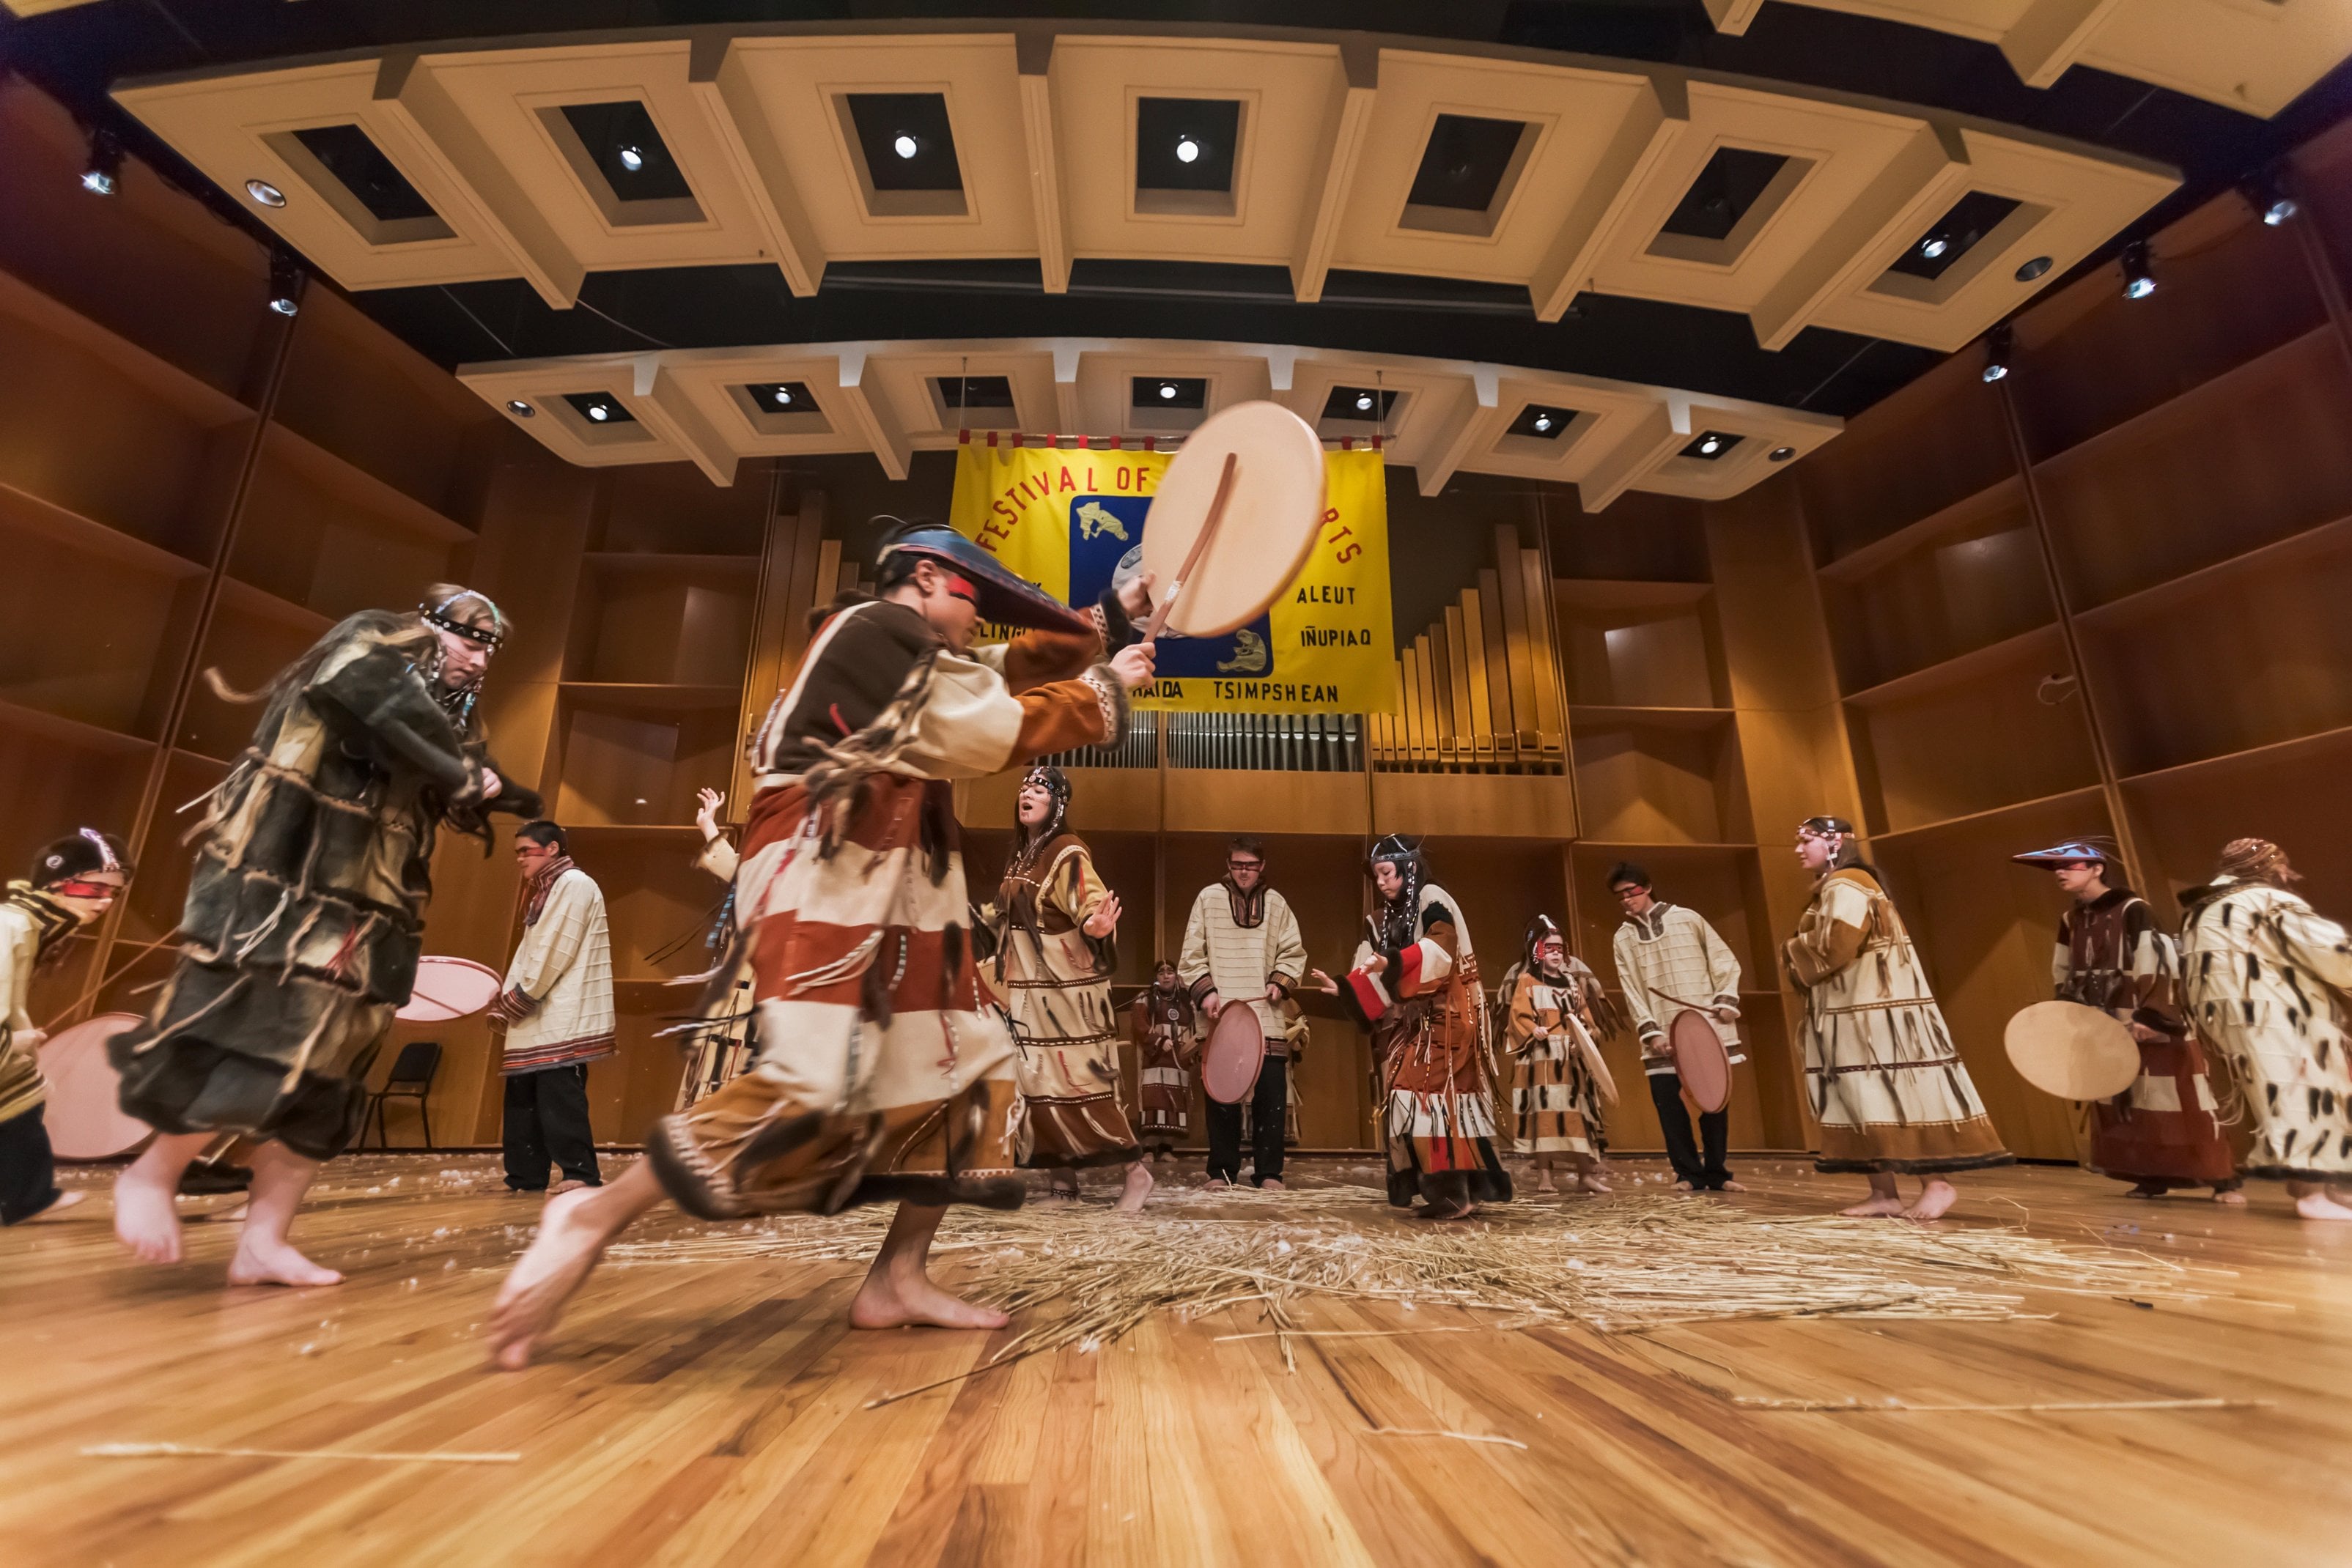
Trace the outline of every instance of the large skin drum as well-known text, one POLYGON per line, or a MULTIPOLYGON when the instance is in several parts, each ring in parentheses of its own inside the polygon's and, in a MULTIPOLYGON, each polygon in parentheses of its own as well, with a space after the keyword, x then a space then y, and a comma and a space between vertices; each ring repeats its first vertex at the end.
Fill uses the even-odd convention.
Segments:
POLYGON ((1255 1010, 1245 1002, 1229 1001, 1221 1009, 1203 1050, 1202 1063, 1202 1090, 1212 1101, 1237 1105, 1249 1098, 1262 1070, 1265 1055, 1265 1039, 1255 1010))
POLYGON ((1704 1113, 1711 1113, 1724 1110, 1729 1100, 1732 1071, 1727 1051, 1711 1017, 1697 1009, 1685 1009, 1675 1016, 1668 1029, 1669 1046, 1682 1086, 1704 1113))
POLYGON ((52 1035, 38 1051, 38 1065, 50 1088, 45 1118, 53 1148, 58 1157, 80 1160, 107 1159, 130 1153, 150 1135, 152 1129, 119 1108, 120 1079, 108 1056, 108 1045, 115 1035, 143 1023, 142 1017, 127 1013, 108 1013, 94 1017, 52 1035))
POLYGON ((410 999, 396 1010, 394 1017, 403 1021, 434 1023, 451 1021, 482 1011, 497 999, 503 984, 503 977, 480 963, 460 957, 427 955, 419 958, 410 999))
POLYGON ((1262 401, 1241 403, 1215 413, 1187 435, 1154 492, 1141 543, 1143 567, 1157 574, 1156 599, 1164 606, 1167 629, 1186 636, 1204 637, 1226 634, 1253 621, 1292 584, 1307 563, 1322 529, 1326 496, 1326 465, 1319 437, 1303 419, 1280 404, 1262 401))
POLYGON ((2013 1015, 2005 1030, 2005 1049, 2014 1067, 2028 1082, 2059 1098, 2081 1101, 2105 1100, 2126 1092, 2139 1075, 2141 1056, 2127 1027, 2105 1011, 2077 1003, 2055 999, 2031 1005, 2013 1015))

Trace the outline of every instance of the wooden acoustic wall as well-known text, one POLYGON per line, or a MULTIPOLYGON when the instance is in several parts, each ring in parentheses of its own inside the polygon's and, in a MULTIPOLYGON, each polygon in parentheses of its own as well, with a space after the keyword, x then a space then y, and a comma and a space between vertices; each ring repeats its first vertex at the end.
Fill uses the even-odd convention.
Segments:
POLYGON ((2021 316, 2008 377, 1987 383, 1982 350, 1962 353, 1853 423, 1841 439, 1777 486, 1808 526, 1864 826, 1921 945, 1970 1068, 2011 1145, 2022 1155, 2074 1158, 2076 1133, 2068 1107, 2020 1083, 1999 1046, 2010 1013, 2048 994, 2048 948, 2063 903, 2048 877, 2006 860, 2072 831, 2116 834, 2136 885, 2170 920, 2178 890, 2208 878, 2227 839, 2259 833, 2288 847, 2323 912, 2352 915, 2352 836, 2344 831, 2343 778, 2352 760, 2352 327, 2343 303, 2352 249, 2352 138, 2340 129, 2301 151, 2289 175, 2305 210, 2285 225, 2266 226, 2241 194, 2221 195, 2153 238, 2157 292, 2126 300, 2112 266, 2076 281, 2021 316))

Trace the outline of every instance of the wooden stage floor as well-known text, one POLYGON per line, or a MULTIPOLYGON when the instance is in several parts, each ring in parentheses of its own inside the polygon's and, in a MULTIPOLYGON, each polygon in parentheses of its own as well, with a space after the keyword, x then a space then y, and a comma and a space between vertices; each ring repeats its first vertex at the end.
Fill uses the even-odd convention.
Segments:
MULTIPOLYGON (((9 1564, 1007 1564, 1633 1563, 1667 1565, 2346 1564, 2352 1552, 2352 1233, 2297 1223, 2273 1186, 2234 1212, 2192 1198, 2131 1203, 2115 1185, 2072 1170, 2013 1169, 1969 1180, 1954 1227, 2004 1225, 2237 1270, 2222 1293, 2156 1304, 2035 1290, 2012 1321, 1748 1320, 1605 1335, 1581 1326, 1495 1329, 1492 1314, 1355 1299, 1307 1302, 1286 1361, 1245 1307, 1184 1323, 1161 1316, 1109 1346, 1043 1354, 872 1410, 869 1399, 968 1370, 1006 1336, 929 1331, 854 1333, 842 1317, 855 1267, 751 1258, 604 1270, 580 1300, 542 1364, 516 1376, 484 1372, 478 1333, 502 1270, 527 1239, 536 1207, 504 1193, 488 1156, 398 1155, 341 1161, 297 1238, 350 1281, 310 1292, 218 1288, 234 1223, 192 1224, 189 1264, 147 1271, 117 1258, 101 1195, 66 1217, 0 1233, 0 1315, 9 1347, 0 1395, 0 1537, 9 1564), (1797 1412, 1732 1406, 1727 1396, 1951 1406, 2227 1398, 2260 1406, 2169 1410, 1797 1412), (360 1458, 99 1458, 88 1447, 155 1442, 281 1450, 519 1452, 519 1464, 388 1462, 360 1458), (1473 1323, 1471 1333, 1362 1333, 1473 1323)), ((1747 1208, 1806 1214, 1856 1193, 1795 1161, 1746 1161, 1747 1208)), ((1370 1179, 1370 1167, 1313 1162, 1304 1183, 1370 1179)), ((1098 1203, 1060 1215, 1075 1231, 1122 1223, 1098 1203)), ((711 1232, 671 1217, 639 1239, 711 1232)), ((1407 1225, 1366 1204, 1356 1227, 1407 1225)), ((1569 1227, 1593 1199, 1551 1200, 1569 1227)))

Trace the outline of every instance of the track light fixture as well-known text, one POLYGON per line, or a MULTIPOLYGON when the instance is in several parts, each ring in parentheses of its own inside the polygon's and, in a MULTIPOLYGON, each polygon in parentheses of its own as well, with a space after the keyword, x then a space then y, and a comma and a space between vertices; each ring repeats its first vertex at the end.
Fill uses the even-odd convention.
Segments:
POLYGON ((2148 297, 2156 291, 2158 284, 2152 271, 2152 259, 2148 244, 2146 240, 2134 240, 2125 246, 2118 257, 2124 279, 2122 293, 2126 298, 2137 300, 2148 297))
POLYGON ((2259 172, 2246 182, 2242 188, 2250 204, 2266 226, 2280 226, 2300 214, 2300 204, 2287 189, 2285 172, 2278 165, 2274 164, 2259 172))
POLYGON ((110 196, 116 193, 124 151, 118 135, 110 129, 100 127, 93 130, 90 137, 89 161, 79 181, 83 188, 98 195, 110 196))
POLYGON ((2013 329, 2008 322, 1995 326, 1986 337, 1987 359, 1981 372, 1981 380, 1988 384, 1998 382, 2009 376, 2013 345, 2013 329))
POLYGON ((536 409, 530 402, 520 399, 508 400, 505 406, 509 413, 518 418, 530 418, 535 416, 536 409))
POLYGON ((1768 452, 1768 461, 1776 464, 1785 463, 1794 458, 1797 455, 1797 449, 1791 445, 1780 445, 1768 452))
POLYGON ((271 256, 268 308, 289 319, 298 314, 299 308, 299 298, 303 279, 303 273, 300 264, 292 253, 282 249, 274 249, 271 256))

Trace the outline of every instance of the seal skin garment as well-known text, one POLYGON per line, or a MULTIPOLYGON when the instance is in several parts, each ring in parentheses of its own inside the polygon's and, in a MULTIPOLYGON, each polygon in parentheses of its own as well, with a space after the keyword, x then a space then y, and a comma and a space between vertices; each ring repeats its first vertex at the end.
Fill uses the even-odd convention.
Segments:
POLYGON ((1381 951, 1377 916, 1371 921, 1339 990, 1343 1000, 1371 1035, 1373 1055, 1382 1072, 1390 1203, 1400 1207, 1432 1191, 1473 1202, 1508 1202, 1512 1186, 1493 1148, 1496 1131, 1491 1083, 1493 1066, 1475 952, 1454 900, 1433 882, 1419 887, 1415 923, 1420 937, 1393 952, 1381 951), (1371 967, 1375 956, 1387 960, 1377 972, 1371 967))
POLYGON ((2352 942, 2343 926, 2318 915, 2297 894, 2247 881, 2194 904, 2183 936, 2183 965, 2189 1017, 2200 1034, 2230 1061, 2252 1114, 2253 1136, 2245 1168, 2250 1176, 2342 1184, 2352 1173, 2352 1072, 2346 1061, 2346 998, 2352 990, 2352 942))
POLYGON ((1115 741, 1125 718, 1124 691, 1105 664, 1103 633, 1026 632, 1011 643, 956 654, 910 606, 849 595, 823 622, 792 685, 776 699, 751 745, 756 780, 737 873, 736 911, 754 978, 759 1057, 743 1075, 654 1126, 646 1148, 667 1192, 691 1214, 712 1218, 784 1211, 835 1212, 857 1202, 1019 1204, 1013 1146, 1013 1044, 999 1014, 982 1001, 952 781, 984 777, 1042 753, 1115 741))
POLYGON ((1015 1148, 1021 1164, 1036 1169, 1129 1164, 1141 1153, 1118 1097, 1117 1019, 1110 1002, 1110 983, 1116 962, 1110 938, 1092 939, 1080 927, 1109 896, 1083 841, 1066 832, 1054 836, 1024 862, 1017 853, 988 913, 996 932, 998 974, 1011 1032, 1018 1052, 1017 1079, 1022 1103, 1015 1148))
POLYGON ((58 954, 58 944, 76 928, 78 921, 67 909, 24 881, 12 881, 0 903, 0 1122, 7 1122, 47 1103, 47 1084, 39 1069, 32 1038, 36 1028, 27 1009, 34 978, 42 959, 58 954))
POLYGON ((2153 1041, 2134 1036, 2141 1060, 2140 1075, 2123 1094, 2093 1104, 2089 1168, 2119 1179, 2185 1186, 2230 1182, 2235 1173, 2231 1152, 2221 1125, 2204 1054, 2180 1011, 2178 952, 2172 941, 2156 924, 2144 899, 2116 889, 2062 915, 2053 960, 2055 998, 2098 1009, 2161 1038, 2153 1041))
POLYGON ((1933 1174, 2012 1164, 1992 1126, 1931 992, 1908 932, 1877 879, 1862 867, 1844 867, 1823 876, 1782 956, 1790 981, 1806 996, 1805 1068, 1822 1145, 1816 1167, 1824 1172, 1933 1174))
POLYGON ((1140 1129, 1145 1139, 1155 1147, 1170 1147, 1188 1131, 1192 1090, 1191 1065, 1200 1048, 1194 1009, 1181 984, 1172 990, 1148 988, 1130 1003, 1130 1027, 1138 1054, 1138 1092, 1140 1129))
POLYGON ((364 1080, 395 1009, 408 999, 421 946, 431 858, 441 825, 483 834, 486 809, 538 816, 539 798, 508 780, 486 808, 484 751, 439 703, 413 662, 423 646, 415 617, 371 610, 339 622, 293 668, 309 674, 281 685, 268 702, 251 741, 212 796, 181 922, 182 951, 146 1024, 116 1036, 110 1048, 125 1112, 166 1133, 231 1132, 279 1142, 306 1158, 331 1159, 357 1135, 367 1098, 364 1080))
POLYGON ((1598 1102, 1599 1094, 1585 1052, 1598 1051, 1578 1009, 1575 979, 1556 985, 1531 970, 1522 970, 1517 978, 1508 1009, 1507 1047, 1511 1059, 1513 1131, 1516 1152, 1524 1155, 1567 1154, 1600 1158, 1601 1151, 1583 1108, 1598 1102))

